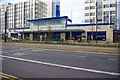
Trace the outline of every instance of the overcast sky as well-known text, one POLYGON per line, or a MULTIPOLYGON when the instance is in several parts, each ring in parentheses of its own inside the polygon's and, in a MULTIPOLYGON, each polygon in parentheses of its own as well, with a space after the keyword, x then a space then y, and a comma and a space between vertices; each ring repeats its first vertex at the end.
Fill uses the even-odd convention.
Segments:
MULTIPOLYGON (((84 19, 84 1, 86 0, 60 0, 60 4, 61 16, 67 16, 71 19, 72 17, 73 23, 79 23, 77 24, 82 23, 83 23, 84 19)), ((27 1, 25 0, 0 0, 0 3, 8 2, 13 3, 22 2, 23 1, 27 1)), ((120 0, 117 0, 119 1, 120 1, 120 0)))

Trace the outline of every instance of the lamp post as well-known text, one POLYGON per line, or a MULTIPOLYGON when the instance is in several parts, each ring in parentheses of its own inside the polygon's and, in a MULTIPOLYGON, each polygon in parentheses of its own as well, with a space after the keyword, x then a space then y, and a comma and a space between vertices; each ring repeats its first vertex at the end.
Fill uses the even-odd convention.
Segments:
POLYGON ((92 27, 92 44, 93 42, 93 25, 92 27))
MULTIPOLYGON (((94 29, 92 25, 92 44, 93 42, 93 33, 94 29)), ((94 25, 95 18, 93 17, 92 21, 94 25)))
MULTIPOLYGON (((23 29, 23 33, 22 40, 24 40, 24 26, 23 29)), ((24 25, 25 27, 25 24, 24 25)))
POLYGON ((116 25, 116 28, 114 29, 117 29, 117 24, 118 20, 117 16, 118 18, 117 13, 117 9, 118 11, 117 4, 117 0, 116 1, 116 23, 115 21, 116 25))
POLYGON ((40 37, 39 26, 39 20, 38 22, 38 42, 40 37))
POLYGON ((98 8, 98 2, 96 2, 96 44, 97 42, 97 33, 98 23, 97 20, 98 22, 97 18, 98 8))
POLYGON ((4 38, 4 42, 7 42, 7 6, 5 9, 5 31, 4 38))

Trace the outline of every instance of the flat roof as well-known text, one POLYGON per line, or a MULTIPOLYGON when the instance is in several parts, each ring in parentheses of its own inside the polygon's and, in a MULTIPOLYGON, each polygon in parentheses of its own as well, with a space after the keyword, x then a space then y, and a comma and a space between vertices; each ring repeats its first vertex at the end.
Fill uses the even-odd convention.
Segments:
MULTIPOLYGON (((65 26, 69 26, 67 27, 72 26, 94 26, 97 24, 68 24, 65 26)), ((114 25, 114 23, 97 23, 98 26, 99 25, 114 25)))
POLYGON ((72 20, 67 17, 69 16, 62 16, 58 17, 54 17, 44 18, 35 19, 31 20, 27 20, 28 22, 37 21, 46 20, 59 19, 65 18, 69 21, 72 22, 72 20))

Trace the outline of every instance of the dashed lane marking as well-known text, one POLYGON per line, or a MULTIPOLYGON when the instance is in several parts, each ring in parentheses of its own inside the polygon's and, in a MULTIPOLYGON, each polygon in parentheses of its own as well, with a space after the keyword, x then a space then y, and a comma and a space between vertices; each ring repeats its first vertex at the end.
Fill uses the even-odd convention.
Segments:
POLYGON ((22 56, 26 54, 24 53, 13 53, 15 54, 11 54, 17 56, 22 56))
POLYGON ((107 60, 116 61, 118 60, 116 59, 108 58, 110 59, 107 60))
POLYGON ((42 50, 37 50, 33 49, 35 50, 30 50, 33 51, 44 51, 42 50))

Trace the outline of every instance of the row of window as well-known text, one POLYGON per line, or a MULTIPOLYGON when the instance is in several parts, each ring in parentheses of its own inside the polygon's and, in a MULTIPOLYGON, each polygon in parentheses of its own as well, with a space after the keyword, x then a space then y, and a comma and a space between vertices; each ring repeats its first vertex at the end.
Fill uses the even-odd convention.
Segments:
POLYGON ((85 16, 90 16, 88 15, 93 16, 95 16, 95 13, 92 13, 88 14, 90 13, 85 13, 85 16))
POLYGON ((90 3, 95 3, 95 0, 89 0, 91 1, 87 0, 85 2, 85 4, 90 3))
MULTIPOLYGON (((95 3, 95 0, 89 0, 91 1, 87 0, 85 2, 85 4, 91 3, 95 3)), ((97 0, 98 2, 102 2, 102 0, 97 0)), ((103 1, 107 2, 105 1, 111 1, 109 0, 103 0, 103 1)))
MULTIPOLYGON (((104 6, 100 5, 96 7, 99 8, 103 8, 101 7, 105 8, 116 7, 116 5, 114 4, 109 4, 111 5, 108 4, 106 5, 102 5, 104 6)), ((89 7, 85 7, 85 10, 94 9, 95 9, 95 6, 91 6, 89 7)))
MULTIPOLYGON (((103 20, 101 19, 97 19, 98 22, 103 22, 101 21, 106 22, 108 21, 109 23, 109 21, 112 22, 116 19, 112 18, 109 20, 109 18, 104 18, 103 20)), ((86 19, 85 22, 87 23, 91 22, 90 23, 94 22, 92 23, 96 22, 95 19, 86 19)))
POLYGON ((89 7, 85 7, 85 10, 94 9, 95 9, 95 6, 91 6, 89 7))
MULTIPOLYGON (((109 17, 109 14, 116 14, 116 11, 107 11, 103 12, 103 15, 108 15, 109 17)), ((85 16, 95 16, 95 13, 92 13, 88 14, 90 13, 85 13, 85 16)), ((97 13, 97 15, 102 15, 102 12, 98 12, 100 13, 97 13)))

